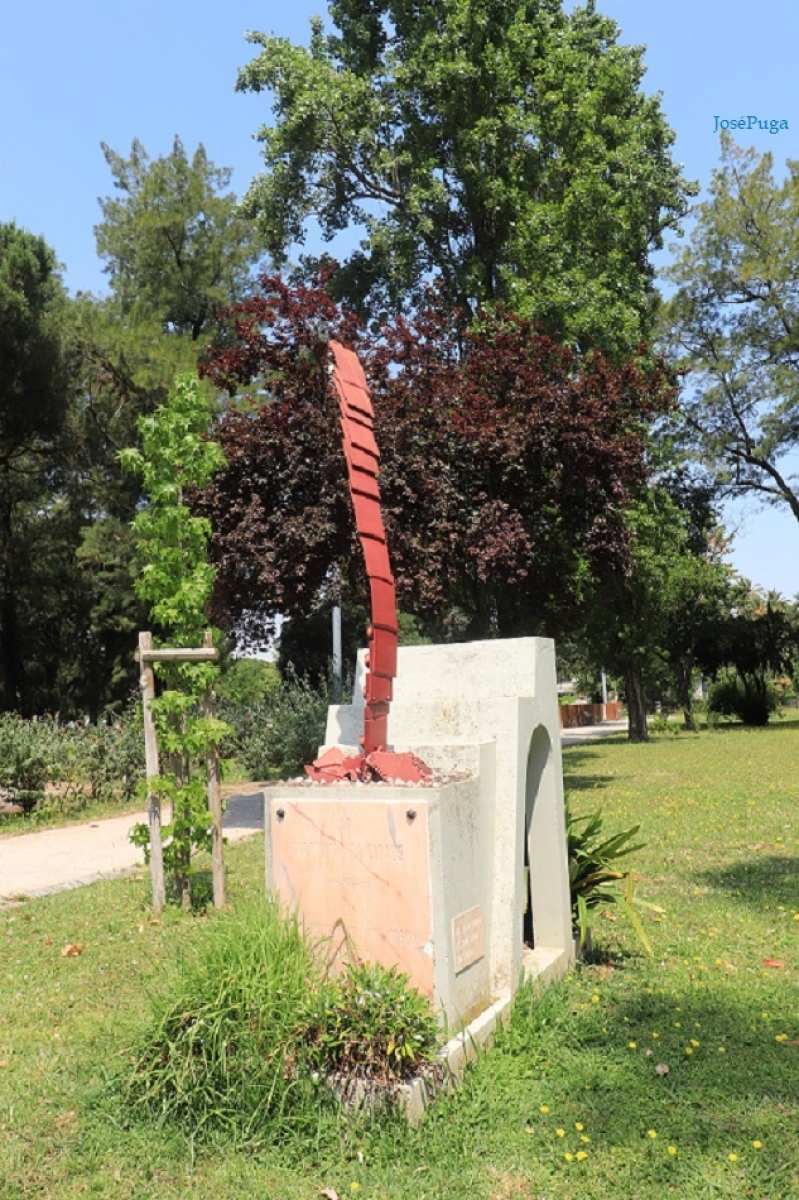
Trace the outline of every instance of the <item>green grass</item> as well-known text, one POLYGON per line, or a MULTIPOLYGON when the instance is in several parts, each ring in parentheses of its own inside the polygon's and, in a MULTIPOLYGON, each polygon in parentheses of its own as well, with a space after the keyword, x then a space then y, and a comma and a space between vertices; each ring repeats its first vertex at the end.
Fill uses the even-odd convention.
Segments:
MULTIPOLYGON (((565 750, 566 784, 577 812, 603 805, 607 830, 640 822, 647 846, 632 859, 639 895, 665 911, 644 917, 655 955, 645 959, 621 911, 599 914, 593 933, 603 955, 539 997, 523 990, 509 1028, 493 1051, 482 1056, 455 1095, 439 1102, 416 1130, 395 1122, 371 1126, 322 1113, 314 1130, 268 1130, 246 1137, 193 1138, 187 1126, 132 1121, 107 1080, 126 1068, 125 1050, 149 1024, 151 993, 163 993, 174 962, 191 957, 216 916, 188 919, 170 912, 160 925, 148 921, 145 879, 110 881, 0 911, 0 1197, 66 1197, 274 1197, 278 1200, 311 1200, 324 1186, 361 1200, 561 1198, 799 1196, 799 906, 797 824, 799 723, 785 722, 760 730, 724 729, 633 746, 617 739, 565 750), (85 949, 76 957, 61 957, 61 949, 75 942, 85 949)), ((259 901, 263 844, 257 840, 228 848, 231 896, 238 909, 259 901)))

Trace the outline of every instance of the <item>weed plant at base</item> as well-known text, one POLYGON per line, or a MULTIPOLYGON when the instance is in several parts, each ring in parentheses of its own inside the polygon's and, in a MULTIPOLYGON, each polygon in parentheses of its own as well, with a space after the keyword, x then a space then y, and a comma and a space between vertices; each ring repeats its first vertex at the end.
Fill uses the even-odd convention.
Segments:
POLYGON ((124 1100, 134 1115, 159 1121, 179 1121, 198 1135, 217 1129, 252 1142, 277 1143, 300 1133, 308 1135, 317 1124, 320 1099, 308 1073, 291 1070, 297 1015, 309 991, 317 985, 319 971, 296 920, 283 918, 275 903, 262 903, 234 915, 210 918, 205 936, 165 990, 164 998, 154 1003, 154 1021, 132 1054, 133 1068, 122 1082, 124 1100))

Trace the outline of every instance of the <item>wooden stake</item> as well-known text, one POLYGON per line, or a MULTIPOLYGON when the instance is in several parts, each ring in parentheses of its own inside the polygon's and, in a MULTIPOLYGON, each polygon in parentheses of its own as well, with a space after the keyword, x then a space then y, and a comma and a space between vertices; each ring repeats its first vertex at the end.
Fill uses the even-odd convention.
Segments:
MULTIPOLYGON (((150 703, 155 697, 154 673, 145 653, 152 648, 152 636, 150 632, 139 632, 139 649, 142 665, 140 680, 143 708, 146 777, 148 781, 159 774, 159 761, 156 731, 150 703)), ((148 816, 150 836, 150 857, 153 899, 153 910, 156 916, 161 916, 165 902, 165 891, 161 826, 161 808, 159 796, 148 787, 148 816)))
MULTIPOLYGON (((212 816, 211 839, 213 897, 215 908, 224 908, 226 901, 226 895, 223 846, 222 808, 219 751, 218 745, 215 744, 209 748, 207 755, 207 793, 209 810, 212 816)), ((214 716, 214 696, 213 689, 210 685, 206 690, 204 704, 205 716, 209 718, 214 716)), ((204 644, 206 648, 212 646, 212 634, 210 630, 204 634, 204 644)))

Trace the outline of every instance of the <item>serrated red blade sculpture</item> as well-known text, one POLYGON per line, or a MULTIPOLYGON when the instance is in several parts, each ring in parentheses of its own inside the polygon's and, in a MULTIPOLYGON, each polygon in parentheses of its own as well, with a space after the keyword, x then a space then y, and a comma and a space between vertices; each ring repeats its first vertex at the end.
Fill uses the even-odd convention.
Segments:
POLYGON ((430 769, 412 754, 396 754, 387 750, 389 713, 393 681, 397 672, 398 629, 395 588, 380 505, 380 493, 377 480, 380 455, 374 433, 374 412, 366 379, 357 354, 331 339, 332 381, 338 396, 343 446, 358 536, 363 550, 370 590, 371 623, 367 631, 368 649, 366 661, 364 727, 361 739, 362 758, 347 757, 341 751, 331 750, 304 770, 317 782, 332 782, 349 778, 395 780, 418 783, 431 775, 430 769))

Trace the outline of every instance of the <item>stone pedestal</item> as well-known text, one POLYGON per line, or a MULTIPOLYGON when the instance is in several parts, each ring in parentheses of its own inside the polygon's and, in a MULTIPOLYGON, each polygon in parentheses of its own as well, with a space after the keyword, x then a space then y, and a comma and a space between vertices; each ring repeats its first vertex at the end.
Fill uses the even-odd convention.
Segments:
MULTIPOLYGON (((436 786, 351 785, 277 787, 266 792, 266 884, 299 910, 309 931, 331 937, 330 955, 342 954, 349 936, 361 958, 398 964, 433 1001, 450 1026, 466 1024, 492 1003, 512 994, 524 972, 550 978, 565 970, 573 958, 554 645, 544 638, 400 648, 388 731, 394 750, 413 752, 450 781, 436 786), (527 924, 533 946, 524 945, 525 909, 533 913, 527 924)), ((359 656, 353 704, 330 707, 326 736, 327 746, 357 747, 363 719, 363 655, 359 656)))
MULTIPOLYGON (((481 802, 481 778, 476 777, 439 786, 342 785, 288 788, 269 796, 266 826, 270 843, 268 881, 288 906, 299 909, 308 933, 325 938, 323 953, 333 969, 351 957, 398 966, 418 990, 428 996, 449 1027, 460 1029, 491 1002, 487 952, 490 936, 490 841, 485 824, 490 815, 481 802)), ((490 761, 494 747, 486 747, 485 757, 490 761)))

